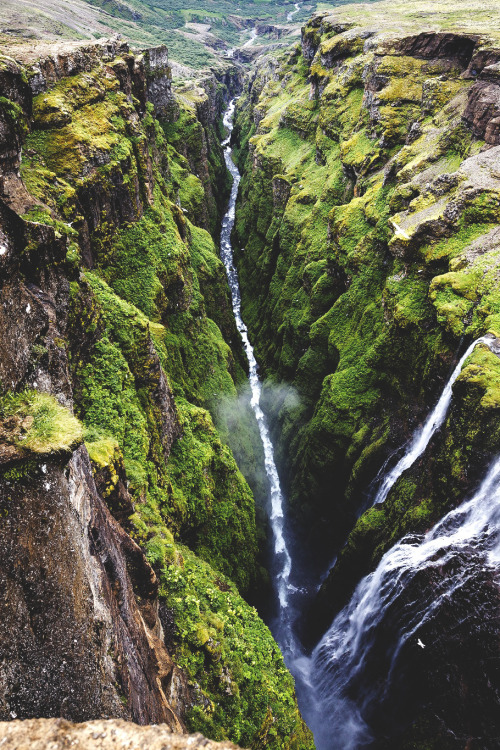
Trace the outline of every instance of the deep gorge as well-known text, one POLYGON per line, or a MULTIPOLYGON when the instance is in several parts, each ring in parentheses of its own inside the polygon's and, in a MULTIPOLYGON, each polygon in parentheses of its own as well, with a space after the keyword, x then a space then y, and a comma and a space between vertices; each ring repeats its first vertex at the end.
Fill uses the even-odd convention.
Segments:
POLYGON ((59 717, 75 722, 111 717, 195 732, 257 750, 314 748, 308 721, 319 750, 358 748, 493 748, 498 746, 498 546, 499 342, 498 313, 500 52, 486 35, 414 29, 387 33, 383 20, 367 27, 326 10, 313 16, 302 29, 301 43, 257 58, 246 71, 238 62, 174 85, 165 47, 139 53, 120 41, 58 44, 49 55, 0 56, 0 528, 4 614, 0 627, 0 720, 59 717), (230 172, 241 177, 229 225, 230 172), (233 130, 224 129, 223 114, 237 96, 233 130), (264 465, 277 481, 271 507, 264 465), (260 435, 252 410, 261 391, 260 435))

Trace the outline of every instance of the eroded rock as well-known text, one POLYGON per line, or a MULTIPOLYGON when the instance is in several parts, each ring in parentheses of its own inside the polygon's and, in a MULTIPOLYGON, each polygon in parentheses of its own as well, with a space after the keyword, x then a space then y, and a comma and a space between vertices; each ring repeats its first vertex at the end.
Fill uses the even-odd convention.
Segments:
POLYGON ((219 743, 210 741, 199 735, 184 735, 172 734, 167 725, 139 727, 131 723, 119 720, 104 720, 92 721, 81 724, 72 724, 64 720, 58 719, 48 720, 36 719, 31 720, 0 723, 0 744, 6 750, 62 750, 67 747, 77 750, 128 750, 133 746, 134 750, 195 750, 200 747, 206 750, 237 750, 236 746, 227 742, 219 743))

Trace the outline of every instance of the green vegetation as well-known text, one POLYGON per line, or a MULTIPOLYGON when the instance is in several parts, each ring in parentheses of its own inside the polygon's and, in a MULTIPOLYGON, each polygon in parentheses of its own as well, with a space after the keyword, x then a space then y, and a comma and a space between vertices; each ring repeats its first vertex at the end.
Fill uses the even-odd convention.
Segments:
MULTIPOLYGON (((140 49, 166 44, 172 60, 196 70, 225 65, 223 57, 225 50, 239 46, 249 38, 249 28, 258 21, 271 24, 286 24, 288 14, 295 9, 293 0, 160 0, 84 0, 89 6, 85 15, 85 24, 82 28, 80 7, 71 1, 56 0, 42 12, 37 8, 34 0, 30 0, 20 9, 13 0, 7 0, 2 10, 5 31, 1 36, 1 41, 14 47, 22 39, 103 39, 118 34, 140 49)), ((294 24, 302 23, 316 6, 315 0, 293 18, 294 24)), ((268 43, 277 41, 272 35, 264 39, 268 43)))
MULTIPOLYGON (((391 42, 366 44, 362 32, 337 33, 338 15, 325 16, 321 23, 312 20, 304 32, 309 62, 296 51, 282 54, 277 65, 263 60, 247 97, 240 101, 236 130, 240 142, 239 163, 244 174, 236 218, 237 255, 243 291, 243 309, 267 378, 294 384, 300 403, 276 408, 282 454, 291 470, 289 494, 294 513, 330 547, 345 540, 367 487, 389 454, 408 439, 434 399, 464 336, 469 340, 488 331, 497 332, 500 307, 497 293, 498 239, 492 222, 499 222, 498 191, 493 185, 479 187, 473 199, 466 194, 467 179, 474 184, 480 171, 493 175, 486 156, 478 155, 482 145, 461 122, 470 83, 461 77, 461 66, 391 53, 391 42)), ((358 579, 357 559, 372 556, 368 567, 405 531, 423 528, 464 491, 461 477, 484 435, 478 415, 495 435, 498 415, 495 397, 478 396, 478 380, 467 380, 468 408, 476 409, 466 436, 458 421, 452 423, 454 445, 442 474, 455 484, 447 499, 434 487, 432 500, 418 481, 394 490, 394 507, 370 512, 357 523, 345 556, 358 579), (461 459, 456 457, 460 444, 468 446, 461 459)), ((353 6, 341 14, 347 18, 370 15, 372 6, 353 6)), ((462 384, 456 390, 465 398, 462 384)))
POLYGON ((17 447, 34 453, 45 454, 72 450, 82 441, 83 437, 82 425, 69 409, 63 406, 51 395, 33 390, 25 390, 18 393, 7 392, 0 396, 0 418, 3 422, 5 431, 2 436, 17 447))
POLYGON ((176 659, 192 678, 196 691, 202 691, 204 700, 192 708, 188 717, 188 728, 218 740, 229 739, 246 747, 258 747, 274 749, 307 750, 314 748, 311 736, 301 720, 295 703, 293 681, 284 665, 281 653, 256 611, 245 603, 229 580, 195 556, 189 549, 174 543, 170 536, 155 537, 147 544, 147 553, 151 562, 160 568, 161 594, 174 617, 175 629, 176 659))
MULTIPOLYGON (((66 264, 70 283, 70 312, 67 332, 69 362, 77 419, 47 395, 6 396, 1 407, 18 415, 25 430, 18 443, 33 450, 58 450, 84 438, 95 473, 106 480, 103 495, 113 510, 115 487, 124 474, 135 511, 127 522, 130 533, 143 547, 160 580, 162 604, 174 615, 171 652, 190 680, 194 705, 186 718, 190 729, 202 729, 209 737, 226 738, 259 748, 302 750, 314 747, 297 709, 293 681, 267 628, 240 595, 254 596, 267 577, 260 565, 254 499, 226 441, 234 443, 250 468, 255 458, 249 449, 256 426, 245 416, 235 430, 224 404, 238 403, 238 392, 245 379, 240 341, 235 328, 224 270, 208 228, 216 232, 223 200, 229 187, 219 146, 221 123, 200 124, 199 109, 208 109, 208 95, 198 86, 184 86, 178 100, 178 120, 159 124, 150 105, 142 112, 138 100, 123 94, 124 61, 119 59, 61 81, 34 100, 34 124, 26 140, 21 176, 36 202, 25 218, 50 225, 67 241, 66 264)), ((222 107, 222 88, 210 91, 215 107, 222 107)))

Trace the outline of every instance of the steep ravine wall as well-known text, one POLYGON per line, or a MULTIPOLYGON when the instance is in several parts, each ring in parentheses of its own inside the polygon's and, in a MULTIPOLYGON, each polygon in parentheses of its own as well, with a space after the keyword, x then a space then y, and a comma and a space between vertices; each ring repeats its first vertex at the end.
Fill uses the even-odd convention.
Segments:
POLYGON ((239 593, 249 594, 261 582, 253 495, 211 420, 214 393, 233 399, 244 372, 223 267, 207 228, 216 230, 226 177, 217 140, 221 110, 239 80, 237 71, 218 82, 210 76, 174 95, 165 48, 134 54, 123 42, 48 47, 43 59, 0 57, 0 482, 3 613, 0 628, 0 718, 62 717, 73 721, 117 717, 143 724, 166 722, 174 731, 200 730, 215 740, 232 739, 243 746, 309 748, 312 740, 298 713, 292 680, 267 628, 239 593))
POLYGON ((387 19, 367 28, 343 21, 341 13, 317 13, 302 30, 302 43, 291 52, 262 59, 250 77, 239 110, 235 134, 243 176, 237 213, 235 244, 242 288, 244 313, 266 378, 293 386, 273 408, 285 482, 302 555, 309 555, 317 572, 343 550, 304 623, 304 637, 314 643, 349 597, 359 579, 375 568, 384 551, 407 532, 423 532, 476 487, 500 444, 499 356, 484 346, 475 347, 455 385, 448 419, 418 463, 400 479, 384 504, 361 515, 373 499, 377 474, 412 435, 436 401, 455 361, 473 339, 487 332, 499 337, 498 275, 500 202, 499 69, 500 54, 497 42, 482 35, 443 31, 390 32, 387 19))
MULTIPOLYGON (((500 447, 499 341, 500 165, 498 42, 483 35, 444 31, 389 31, 391 23, 373 10, 369 28, 343 21, 344 11, 317 13, 302 30, 302 44, 287 53, 262 59, 250 76, 240 103, 234 137, 243 176, 237 208, 234 244, 242 291, 243 311, 265 377, 279 386, 268 391, 294 532, 295 574, 304 563, 314 585, 337 559, 317 594, 312 587, 297 628, 305 644, 313 646, 348 600, 362 577, 375 570, 384 553, 407 533, 423 533, 476 489, 500 447), (369 509, 385 466, 395 464, 405 444, 429 414, 459 357, 473 340, 489 332, 496 341, 475 347, 456 382, 446 421, 417 462, 401 476, 383 505, 369 509)), ((383 629, 371 631, 368 613, 358 668, 350 676, 348 698, 358 699, 375 738, 371 747, 426 748, 497 747, 498 683, 495 673, 500 595, 496 573, 472 550, 469 554, 415 576, 387 613, 383 629), (438 608, 422 611, 419 633, 424 645, 409 637, 390 668, 385 661, 394 650, 404 613, 452 580, 453 595, 438 608)), ((351 13, 362 18, 364 5, 351 13)))

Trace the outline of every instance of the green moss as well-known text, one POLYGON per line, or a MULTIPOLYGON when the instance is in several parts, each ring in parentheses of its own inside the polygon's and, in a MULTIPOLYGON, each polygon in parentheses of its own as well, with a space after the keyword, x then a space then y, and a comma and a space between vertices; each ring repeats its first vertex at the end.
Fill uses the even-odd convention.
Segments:
POLYGON ((349 140, 342 142, 340 154, 342 161, 346 166, 354 168, 357 172, 364 171, 368 171, 380 156, 380 150, 375 142, 369 139, 364 131, 359 131, 352 136, 349 140))
POLYGON ((182 538, 189 539, 191 547, 214 567, 232 578, 243 591, 249 590, 255 575, 255 560, 257 553, 255 531, 255 513, 252 494, 237 467, 229 448, 222 444, 208 412, 177 399, 183 436, 174 444, 167 466, 169 492, 162 505, 162 514, 168 519, 170 528, 182 538))
POLYGON ((268 630, 255 611, 242 600, 231 583, 195 557, 187 548, 178 547, 173 563, 162 568, 160 593, 173 613, 177 628, 175 639, 175 657, 208 700, 192 707, 188 719, 189 731, 199 731, 218 740, 229 739, 243 746, 274 749, 307 750, 314 747, 311 735, 304 725, 296 708, 293 681, 286 669, 281 655, 268 630))
POLYGON ((69 451, 78 445, 83 439, 82 427, 80 423, 67 408, 62 406, 53 396, 33 390, 26 390, 19 393, 8 392, 0 397, 0 417, 7 421, 9 417, 17 418, 17 423, 13 425, 11 442, 18 447, 31 452, 42 454, 64 451, 69 451))
POLYGON ((116 458, 120 453, 118 444, 113 438, 97 435, 93 432, 87 431, 85 435, 85 445, 88 451, 91 460, 94 465, 99 468, 110 467, 114 465, 116 458))
POLYGON ((19 104, 3 96, 0 96, 0 111, 6 118, 13 130, 20 138, 24 139, 28 133, 29 129, 26 116, 19 104))
POLYGON ((467 383, 480 389, 481 394, 480 406, 484 409, 500 409, 500 361, 497 355, 492 352, 487 346, 482 344, 476 347, 472 355, 466 362, 459 377, 460 381, 467 383))
MULTIPOLYGON (((217 127, 203 127, 196 114, 209 98, 186 87, 178 121, 159 126, 149 106, 145 114, 120 89, 119 76, 123 61, 118 60, 62 81, 35 99, 34 124, 23 157, 23 181, 38 203, 26 218, 51 225, 68 240, 66 261, 72 272, 70 311, 67 336, 76 412, 84 427, 85 442, 95 471, 106 477, 105 497, 110 497, 123 471, 136 510, 130 520, 134 535, 161 579, 163 603, 173 612, 176 625, 174 659, 186 669, 195 697, 189 725, 210 735, 271 748, 312 748, 312 739, 299 716, 292 681, 269 631, 236 591, 254 592, 263 579, 258 560, 256 520, 252 494, 221 434, 227 438, 228 422, 220 418, 219 401, 237 399, 236 384, 243 379, 241 343, 235 328, 223 267, 209 233, 193 222, 215 228, 220 210, 213 196, 216 188, 223 202, 228 184, 220 149, 210 147, 220 136, 217 127), (225 427, 218 432, 209 409, 225 427), (92 271, 83 265, 91 259, 92 271)), ((35 405, 35 419, 22 442, 33 449, 61 450, 70 428, 63 434, 59 411, 47 414, 58 429, 50 433, 44 410, 35 405)), ((245 424, 236 441, 240 448, 255 427, 245 424)), ((81 435, 80 422, 58 406, 77 425, 81 435)))

